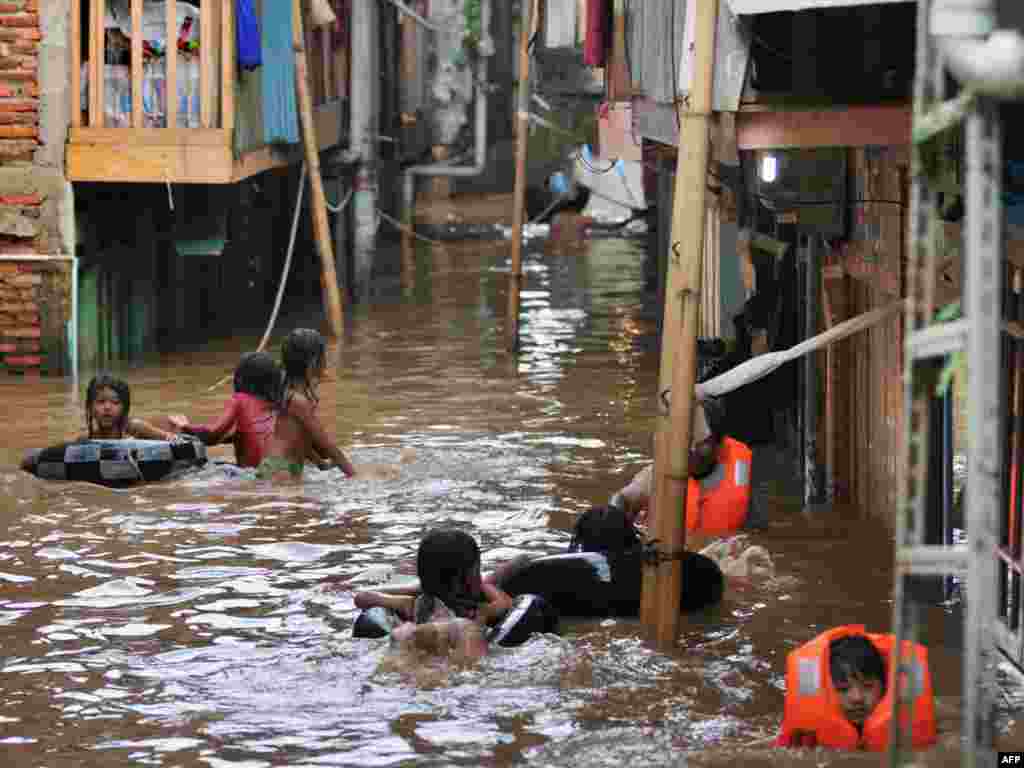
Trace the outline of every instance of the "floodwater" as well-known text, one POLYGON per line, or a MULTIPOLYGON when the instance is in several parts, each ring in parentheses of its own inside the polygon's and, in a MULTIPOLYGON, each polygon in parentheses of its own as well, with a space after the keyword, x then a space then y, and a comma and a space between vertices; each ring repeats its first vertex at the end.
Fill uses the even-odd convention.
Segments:
MULTIPOLYGON (((414 270, 379 281, 374 299, 355 310, 321 393, 323 418, 356 463, 395 462, 402 448, 416 449, 398 479, 345 480, 336 473, 311 473, 301 487, 275 487, 212 467, 180 480, 123 490, 43 482, 11 470, 25 449, 59 442, 82 428, 81 393, 64 381, 0 379, 6 437, 0 452, 0 623, 0 741, 4 766, 502 766, 507 765, 876 766, 873 754, 775 750, 768 745, 782 720, 785 654, 827 627, 851 622, 882 631, 890 625, 891 543, 884 529, 845 510, 804 514, 793 500, 792 466, 768 451, 757 453, 757 491, 770 506, 770 525, 747 539, 769 549, 777 572, 773 581, 733 582, 720 608, 683 621, 679 647, 668 655, 648 648, 636 620, 568 622, 560 636, 538 636, 519 648, 497 650, 474 667, 395 659, 383 641, 352 640, 353 589, 412 573, 417 539, 431 525, 457 525, 479 538, 487 566, 521 553, 541 555, 565 550, 574 516, 622 485, 648 459, 656 383, 655 308, 642 289, 642 243, 600 239, 572 256, 527 252, 521 354, 511 358, 502 347, 508 243, 473 242, 419 251, 414 270)), ((218 413, 228 385, 209 391, 259 336, 219 341, 120 371, 132 386, 132 414, 145 418, 180 411, 200 420, 218 413)), ((961 695, 958 615, 953 607, 931 609, 923 636, 930 646, 942 741, 919 764, 957 765, 961 695)), ((1002 712, 1002 743, 1024 745, 1014 713, 1002 712)))

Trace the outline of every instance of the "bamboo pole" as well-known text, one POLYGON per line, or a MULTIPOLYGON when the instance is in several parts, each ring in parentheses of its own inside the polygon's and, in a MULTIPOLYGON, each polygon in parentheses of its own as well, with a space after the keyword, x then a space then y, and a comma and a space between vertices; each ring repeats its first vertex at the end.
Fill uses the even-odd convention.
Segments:
POLYGON ((308 73, 304 37, 301 0, 293 0, 293 41, 296 64, 296 86, 301 120, 307 167, 309 174, 314 231, 321 263, 321 283, 324 303, 327 314, 330 335, 336 339, 341 337, 343 330, 342 305, 335 267, 334 256, 323 185, 320 169, 319 154, 308 85, 308 73))
POLYGON ((680 596, 682 587, 682 556, 686 540, 685 516, 692 410, 694 402, 696 337, 701 291, 701 263, 705 232, 707 171, 716 21, 718 14, 718 0, 689 0, 695 2, 692 71, 689 99, 676 104, 680 127, 670 255, 666 286, 659 392, 671 387, 673 394, 669 411, 659 410, 655 457, 656 562, 644 562, 641 619, 649 638, 662 648, 674 647, 678 634, 680 596))
POLYGON ((70 82, 72 103, 71 116, 71 126, 80 128, 82 121, 81 96, 81 72, 82 62, 81 39, 81 0, 71 0, 71 29, 70 52, 71 63, 70 74, 70 82))
POLYGON ((176 0, 166 0, 166 9, 165 84, 166 110, 166 127, 172 129, 177 127, 178 102, 177 75, 177 40, 178 34, 176 0))
POLYGON ((506 336, 507 347, 511 351, 517 350, 519 339, 519 310, 522 275, 521 260, 523 229, 525 217, 526 162, 528 139, 530 88, 529 89, 530 61, 529 43, 531 36, 531 19, 536 17, 535 8, 536 0, 523 0, 521 18, 517 105, 516 134, 516 172, 514 186, 514 203, 512 233, 511 265, 509 279, 506 336))

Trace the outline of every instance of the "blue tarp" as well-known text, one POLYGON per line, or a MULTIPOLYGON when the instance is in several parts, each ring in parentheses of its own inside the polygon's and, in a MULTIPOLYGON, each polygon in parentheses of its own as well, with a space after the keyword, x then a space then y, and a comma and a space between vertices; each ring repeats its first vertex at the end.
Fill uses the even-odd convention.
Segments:
POLYGON ((262 56, 263 64, 261 69, 264 136, 265 143, 298 143, 300 139, 295 88, 295 66, 292 36, 292 4, 281 0, 272 0, 263 3, 261 23, 262 56))

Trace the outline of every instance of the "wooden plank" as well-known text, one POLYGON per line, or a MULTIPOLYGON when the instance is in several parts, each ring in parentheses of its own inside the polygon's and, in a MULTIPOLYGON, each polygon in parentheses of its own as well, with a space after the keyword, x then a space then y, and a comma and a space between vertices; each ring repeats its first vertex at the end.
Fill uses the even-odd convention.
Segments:
POLYGON ((166 33, 165 62, 166 128, 176 128, 178 111, 177 66, 177 42, 178 34, 176 0, 166 0, 166 33))
POLYGON ((222 106, 221 127, 233 136, 235 121, 235 101, 234 97, 235 77, 235 61, 234 0, 224 0, 221 4, 221 63, 222 67, 221 88, 221 102, 222 106))
POLYGON ((90 0, 90 51, 89 74, 89 126, 102 127, 104 123, 104 28, 105 4, 104 0, 90 0))
POLYGON ((81 39, 81 0, 71 0, 71 30, 70 51, 71 65, 70 69, 71 125, 75 127, 81 126, 82 120, 81 97, 81 70, 82 62, 81 39))
POLYGON ((214 13, 214 5, 209 2, 201 2, 200 7, 200 44, 199 48, 200 64, 200 127, 205 128, 211 128, 215 96, 213 85, 213 61, 215 30, 213 21, 214 13))
POLYGON ((833 147, 894 146, 910 144, 911 106, 853 106, 832 110, 776 111, 740 111, 736 117, 737 144, 740 150, 833 147))
POLYGON ((221 129, 147 128, 99 128, 79 127, 70 129, 69 139, 71 143, 118 145, 125 144, 160 146, 182 145, 187 146, 231 146, 231 136, 221 129))
POLYGON ((67 148, 67 174, 70 181, 158 183, 191 183, 224 184, 233 181, 234 160, 231 147, 193 146, 140 146, 128 143, 120 145, 69 144, 67 148))
POLYGON ((142 26, 143 4, 142 0, 131 0, 131 70, 132 114, 131 125, 135 128, 143 128, 143 39, 142 26))

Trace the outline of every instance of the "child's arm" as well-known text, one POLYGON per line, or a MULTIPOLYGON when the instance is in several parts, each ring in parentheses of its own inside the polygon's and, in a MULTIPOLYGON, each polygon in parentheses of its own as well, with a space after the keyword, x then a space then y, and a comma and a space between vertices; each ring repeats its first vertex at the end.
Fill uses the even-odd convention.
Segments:
POLYGON ((355 475, 355 469, 347 457, 333 442, 319 421, 311 405, 305 398, 293 397, 289 405, 289 413, 295 417, 303 426, 309 435, 314 450, 320 455, 329 459, 344 472, 346 476, 351 477, 355 475))
POLYGON ((226 404, 220 417, 213 424, 195 425, 188 423, 182 424, 180 428, 181 432, 199 437, 202 442, 207 445, 214 445, 229 441, 235 430, 235 426, 237 422, 239 405, 238 401, 232 398, 226 404))
POLYGON ((176 435, 158 428, 140 419, 133 418, 129 418, 125 431, 127 435, 141 439, 172 441, 176 439, 176 435))
POLYGON ((483 593, 488 602, 478 611, 478 621, 482 624, 489 624, 505 615, 512 606, 512 598, 507 593, 487 582, 484 582, 482 588, 483 593))
POLYGON ((356 607, 363 610, 373 607, 381 607, 395 611, 405 620, 412 620, 416 597, 405 595, 388 594, 380 592, 366 591, 355 593, 354 600, 356 607))

